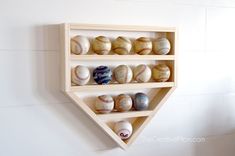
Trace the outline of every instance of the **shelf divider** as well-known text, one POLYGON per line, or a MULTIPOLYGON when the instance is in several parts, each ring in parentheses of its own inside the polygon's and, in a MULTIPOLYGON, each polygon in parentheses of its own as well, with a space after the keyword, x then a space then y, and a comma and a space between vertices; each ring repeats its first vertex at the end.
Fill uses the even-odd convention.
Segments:
POLYGON ((108 91, 123 90, 127 89, 128 90, 143 89, 160 88, 174 87, 175 85, 175 83, 173 82, 150 82, 148 83, 137 83, 121 84, 117 84, 99 85, 95 85, 97 84, 92 85, 76 86, 71 86, 70 89, 71 92, 88 91, 108 91))
POLYGON ((153 111, 149 110, 144 110, 146 111, 136 111, 120 112, 113 112, 106 114, 97 114, 97 116, 101 119, 106 121, 118 119, 128 118, 139 117, 149 116, 151 115, 153 111))
POLYGON ((77 61, 84 60, 106 60, 113 61, 134 60, 175 60, 175 56, 173 55, 135 55, 137 54, 131 55, 94 55, 77 55, 71 54, 70 57, 72 61, 74 61, 79 60, 77 61))

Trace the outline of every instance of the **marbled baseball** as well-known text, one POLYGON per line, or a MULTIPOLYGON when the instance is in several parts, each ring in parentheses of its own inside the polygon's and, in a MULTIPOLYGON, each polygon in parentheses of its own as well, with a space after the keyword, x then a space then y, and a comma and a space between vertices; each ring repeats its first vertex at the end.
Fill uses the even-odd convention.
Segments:
POLYGON ((124 140, 129 138, 132 134, 133 128, 132 129, 132 124, 130 122, 126 121, 118 121, 120 122, 116 122, 114 126, 114 130, 117 135, 122 139, 124 140))
POLYGON ((171 74, 170 69, 167 65, 163 64, 160 64, 156 65, 154 68, 153 66, 152 73, 153 73, 152 76, 155 81, 159 82, 163 82, 167 81, 170 77, 171 74))
POLYGON ((101 114, 108 113, 109 113, 113 110, 114 106, 114 102, 113 98, 109 95, 100 95, 102 96, 98 96, 96 99, 95 104, 95 108, 98 113, 103 113, 101 114))
POLYGON ((120 36, 118 37, 114 40, 112 46, 114 47, 112 48, 115 53, 121 55, 125 55, 129 53, 132 47, 132 45, 130 39, 129 39, 126 37, 120 36))
POLYGON ((134 79, 138 82, 142 83, 143 82, 148 82, 150 80, 151 76, 151 70, 147 65, 141 64, 134 68, 134 79))
POLYGON ((137 93, 136 95, 135 93, 134 102, 134 108, 137 110, 144 110, 148 109, 149 103, 149 99, 147 95, 143 93, 137 93))
POLYGON ((133 75, 132 71, 130 67, 126 65, 120 65, 114 69, 114 77, 117 82, 122 84, 127 83, 129 83, 132 79, 133 75))
POLYGON ((147 54, 151 53, 152 49, 152 42, 150 38, 145 37, 141 37, 137 39, 134 41, 134 49, 135 53, 139 54, 140 55, 149 55, 147 54))
POLYGON ((159 38, 153 41, 153 52, 156 54, 161 55, 165 55, 169 53, 171 48, 171 45, 168 39, 166 38, 159 38))
POLYGON ((132 99, 129 95, 125 94, 122 94, 118 95, 115 99, 115 109, 120 112, 122 112, 130 110, 132 107, 132 99))
POLYGON ((112 79, 112 72, 110 68, 106 66, 98 66, 93 72, 93 77, 96 83, 99 84, 108 84, 112 79))
POLYGON ((74 68, 72 68, 71 74, 71 78, 72 84, 77 85, 83 85, 87 84, 90 79, 90 72, 88 68, 84 66, 79 65, 74 68))
POLYGON ((70 42, 71 48, 71 52, 78 55, 86 54, 89 50, 90 46, 90 43, 87 37, 82 36, 78 35, 78 36, 73 37, 70 42))
POLYGON ((100 36, 96 37, 93 41, 92 46, 94 52, 99 55, 104 55, 108 54, 111 49, 111 41, 109 40, 110 39, 104 36, 100 36))

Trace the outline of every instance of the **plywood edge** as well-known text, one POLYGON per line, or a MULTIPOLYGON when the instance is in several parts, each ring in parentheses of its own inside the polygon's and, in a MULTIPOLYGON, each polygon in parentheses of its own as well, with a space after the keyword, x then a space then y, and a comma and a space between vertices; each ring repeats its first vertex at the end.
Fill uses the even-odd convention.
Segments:
POLYGON ((61 46, 62 44, 61 51, 61 87, 62 91, 70 91, 71 82, 70 73, 70 36, 69 38, 70 30, 70 25, 68 24, 61 24, 60 28, 61 38, 61 46))
POLYGON ((125 118, 132 118, 143 117, 148 116, 152 114, 152 111, 151 110, 147 110, 145 111, 134 111, 122 112, 118 112, 106 114, 98 114, 97 116, 101 119, 105 121, 120 119, 125 118))
POLYGON ((146 83, 138 83, 120 84, 116 84, 98 85, 94 84, 94 85, 74 86, 72 86, 70 90, 73 92, 86 91, 100 91, 107 90, 105 91, 122 90, 127 90, 125 89, 132 90, 139 89, 146 88, 144 89, 159 88, 164 88, 173 87, 175 86, 174 82, 148 82, 146 83))
POLYGON ((89 118, 93 120, 100 128, 104 130, 107 136, 108 136, 114 141, 123 149, 125 150, 128 147, 125 142, 120 139, 116 134, 108 125, 98 118, 96 114, 79 98, 75 93, 71 92, 66 92, 66 93, 77 105, 78 106, 89 116, 89 118))
POLYGON ((119 25, 101 24, 94 24, 76 23, 67 23, 70 25, 71 29, 78 30, 109 30, 116 31, 140 31, 159 32, 175 32, 176 30, 176 28, 174 27, 165 27, 153 26, 149 26, 131 25, 119 25))

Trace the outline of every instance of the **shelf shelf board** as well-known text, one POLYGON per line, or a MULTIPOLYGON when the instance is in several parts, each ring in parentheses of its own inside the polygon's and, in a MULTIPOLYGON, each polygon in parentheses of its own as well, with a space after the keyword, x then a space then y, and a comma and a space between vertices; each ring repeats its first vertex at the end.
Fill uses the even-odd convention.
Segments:
POLYGON ((102 30, 123 31, 137 31, 137 32, 141 31, 148 32, 176 32, 176 28, 174 27, 163 27, 149 26, 145 26, 127 25, 111 25, 93 24, 84 24, 70 23, 70 29, 73 30, 102 30))
POLYGON ((74 54, 70 55, 71 60, 102 60, 116 61, 125 60, 175 60, 175 56, 173 55, 72 55, 74 54))
POLYGON ((99 85, 93 85, 75 86, 71 86, 70 89, 71 92, 88 91, 106 91, 121 90, 125 89, 129 90, 140 89, 160 88, 174 87, 175 85, 175 83, 173 82, 150 82, 148 83, 137 83, 121 84, 117 84, 99 85))
POLYGON ((108 121, 109 120, 121 119, 126 118, 141 117, 145 116, 149 116, 151 115, 153 111, 149 110, 144 110, 146 111, 136 111, 120 112, 112 112, 108 114, 97 114, 97 115, 100 119, 108 121))

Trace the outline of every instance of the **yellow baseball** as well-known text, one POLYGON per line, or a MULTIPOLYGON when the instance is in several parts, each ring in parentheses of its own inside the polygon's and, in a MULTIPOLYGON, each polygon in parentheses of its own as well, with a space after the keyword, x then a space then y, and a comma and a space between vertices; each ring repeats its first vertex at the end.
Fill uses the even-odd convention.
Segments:
POLYGON ((151 53, 152 49, 152 43, 150 39, 150 38, 145 37, 141 37, 137 39, 136 39, 134 43, 134 49, 135 53, 139 54, 140 55, 149 55, 147 54, 151 53))
POLYGON ((129 53, 132 47, 132 45, 130 39, 126 38, 128 37, 118 36, 120 37, 117 37, 113 43, 113 48, 112 48, 114 52, 120 55, 125 55, 129 53))
POLYGON ((100 36, 96 37, 93 41, 92 46, 94 52, 99 55, 105 55, 109 53, 111 49, 111 41, 109 40, 110 39, 104 36, 100 36))
POLYGON ((122 112, 130 110, 132 107, 132 99, 129 95, 125 94, 122 94, 118 95, 115 99, 115 109, 118 111, 122 112))
POLYGON ((148 82, 150 80, 152 72, 151 74, 151 70, 147 65, 141 64, 134 68, 134 79, 138 82, 142 83, 143 82, 148 82))
POLYGON ((87 38, 83 36, 77 35, 79 36, 76 36, 72 38, 70 43, 71 47, 71 52, 74 54, 80 55, 85 54, 89 51, 90 46, 90 42, 89 42, 88 38, 87 38))
POLYGON ((171 71, 170 73, 170 69, 167 65, 163 64, 160 64, 156 65, 154 68, 153 66, 152 72, 153 74, 152 75, 153 79, 157 81, 158 82, 163 82, 167 81, 170 77, 171 71))

